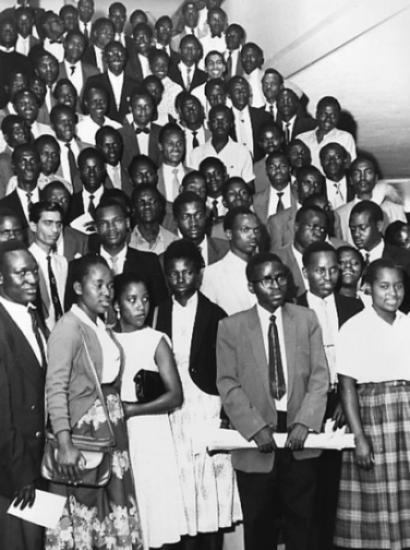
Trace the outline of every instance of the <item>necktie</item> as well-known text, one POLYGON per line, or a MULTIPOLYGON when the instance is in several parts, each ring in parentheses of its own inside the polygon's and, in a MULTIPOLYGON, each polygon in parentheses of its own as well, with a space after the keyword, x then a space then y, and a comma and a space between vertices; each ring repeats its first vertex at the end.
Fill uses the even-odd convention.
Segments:
POLYGON ((114 255, 116 256, 111 256, 111 259, 112 271, 114 275, 117 275, 121 273, 119 264, 119 260, 118 255, 114 255))
POLYGON ((88 213, 89 213, 94 220, 95 217, 95 207, 94 198, 95 198, 93 194, 90 194, 89 199, 88 213))
POLYGON ((37 344, 39 348, 41 359, 41 367, 46 368, 47 363, 45 350, 44 343, 40 330, 38 323, 36 310, 32 307, 28 307, 28 313, 30 314, 31 320, 32 328, 37 344))
POLYGON ((333 327, 331 321, 331 317, 330 304, 325 298, 322 301, 323 308, 324 322, 324 326, 322 326, 322 333, 323 337, 324 349, 326 355, 330 376, 331 384, 337 383, 336 367, 335 344, 335 335, 333 332, 333 327))
POLYGON ((180 183, 178 177, 178 168, 174 168, 172 171, 173 175, 172 187, 173 191, 172 190, 173 194, 172 200, 171 202, 178 196, 179 192, 180 183))
POLYGON ((51 261, 51 256, 50 253, 47 257, 47 262, 48 274, 50 289, 51 300, 54 306, 55 318, 56 322, 63 314, 61 304, 58 293, 57 284, 55 276, 52 268, 51 261))
POLYGON ((186 86, 187 90, 190 90, 191 84, 191 74, 192 68, 190 67, 188 67, 186 71, 186 86))
POLYGON ((70 68, 71 73, 70 76, 74 76, 73 75, 75 71, 75 67, 76 69, 75 65, 71 65, 70 68))
POLYGON ((286 123, 285 126, 285 136, 286 144, 289 144, 290 140, 290 123, 286 123))
POLYGON ((197 138, 198 131, 192 131, 193 138, 192 141, 192 148, 195 148, 199 146, 199 142, 197 138))
POLYGON ((282 199, 284 192, 277 192, 278 200, 276 211, 276 213, 283 211, 285 207, 284 206, 282 199))
POLYGON ((367 267, 369 265, 370 261, 370 253, 367 251, 365 251, 364 254, 364 259, 365 267, 367 267))
POLYGON ((228 53, 227 62, 227 72, 228 78, 232 77, 232 53, 229 49, 228 53))
POLYGON ((84 23, 84 33, 83 33, 86 39, 87 41, 89 37, 88 27, 87 29, 87 23, 84 23))
POLYGON ((135 130, 136 135, 138 135, 142 133, 149 134, 150 132, 149 128, 146 127, 144 128, 137 127, 135 130))
POLYGON ((77 167, 73 151, 72 151, 70 143, 66 143, 65 146, 67 149, 67 155, 69 166, 70 171, 71 183, 74 183, 74 180, 77 173, 77 167))
POLYGON ((280 348, 278 332, 275 315, 271 315, 270 319, 270 323, 268 331, 269 367, 270 389, 273 397, 277 400, 281 399, 286 394, 286 384, 285 382, 280 348))
POLYGON ((212 202, 212 206, 211 211, 212 219, 215 223, 217 221, 219 216, 218 211, 218 200, 216 199, 215 198, 212 202))
POLYGON ((191 29, 191 33, 194 37, 195 35, 195 29, 193 26, 191 29))
POLYGON ((271 116, 273 120, 274 122, 275 120, 274 111, 273 104, 269 104, 269 111, 271 116))
POLYGON ((29 208, 32 203, 32 197, 33 193, 31 192, 26 192, 27 202, 29 208))
POLYGON ((339 183, 336 183, 335 181, 334 186, 336 192, 336 196, 337 194, 343 202, 344 200, 344 198, 342 193, 340 187, 339 183))

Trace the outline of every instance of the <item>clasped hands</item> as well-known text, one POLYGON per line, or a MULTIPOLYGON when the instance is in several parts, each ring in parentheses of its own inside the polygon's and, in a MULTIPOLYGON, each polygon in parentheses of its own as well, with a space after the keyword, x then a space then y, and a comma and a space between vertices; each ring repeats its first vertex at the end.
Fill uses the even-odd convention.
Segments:
MULTIPOLYGON (((302 450, 309 431, 307 427, 298 423, 294 423, 290 430, 284 447, 293 451, 302 450)), ((270 426, 265 426, 254 435, 253 439, 257 445, 259 452, 266 453, 272 452, 277 449, 277 447, 273 437, 274 429, 270 426)))

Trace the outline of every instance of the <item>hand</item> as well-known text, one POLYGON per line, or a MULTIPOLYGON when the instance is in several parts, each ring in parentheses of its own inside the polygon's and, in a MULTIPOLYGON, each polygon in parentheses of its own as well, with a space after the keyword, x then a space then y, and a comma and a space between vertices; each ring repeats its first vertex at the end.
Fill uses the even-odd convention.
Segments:
POLYGON ((355 438, 355 456, 358 467, 368 470, 372 469, 374 465, 374 456, 372 447, 370 442, 364 434, 360 436, 355 438))
POLYGON ((138 403, 136 402, 131 402, 123 401, 122 403, 124 414, 125 419, 128 419, 134 416, 138 416, 138 403))
POLYGON ((304 446, 305 441, 309 431, 307 427, 301 424, 295 423, 290 431, 286 442, 285 447, 290 449, 293 451, 302 450, 304 446))
POLYGON ((333 428, 334 432, 337 428, 340 428, 346 424, 346 419, 344 413, 343 407, 340 401, 339 401, 336 406, 332 416, 332 420, 334 420, 334 424, 333 428))
POLYGON ((15 493, 15 499, 14 503, 17 507, 20 503, 20 509, 23 510, 27 506, 32 507, 35 500, 35 487, 34 483, 32 483, 23 487, 15 493))
POLYGON ((267 453, 272 452, 276 449, 276 444, 273 437, 274 430, 270 426, 266 426, 260 430, 254 435, 253 439, 257 445, 259 451, 263 453, 267 453))
POLYGON ((84 460, 80 450, 75 447, 71 442, 67 444, 59 446, 57 456, 57 462, 59 466, 61 475, 66 478, 70 481, 74 483, 78 482, 80 478, 80 467, 81 460, 84 460))

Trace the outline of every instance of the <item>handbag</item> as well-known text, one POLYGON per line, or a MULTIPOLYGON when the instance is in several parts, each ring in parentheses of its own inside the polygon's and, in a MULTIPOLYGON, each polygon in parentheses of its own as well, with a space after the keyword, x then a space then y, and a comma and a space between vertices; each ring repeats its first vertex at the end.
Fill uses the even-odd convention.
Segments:
POLYGON ((58 454, 58 442, 55 436, 49 432, 47 433, 41 467, 41 471, 42 477, 52 482, 68 485, 94 487, 101 487, 106 486, 111 476, 112 462, 112 449, 115 445, 115 436, 96 369, 91 357, 83 335, 82 340, 89 368, 95 380, 97 394, 102 405, 107 422, 109 437, 102 439, 95 439, 85 435, 72 435, 72 444, 79 449, 82 455, 82 459, 79 466, 80 478, 74 482, 63 476, 60 472, 59 466, 57 458, 58 454))
POLYGON ((142 369, 136 373, 133 380, 135 384, 135 390, 138 403, 145 403, 153 401, 165 393, 166 390, 160 375, 156 372, 142 369))

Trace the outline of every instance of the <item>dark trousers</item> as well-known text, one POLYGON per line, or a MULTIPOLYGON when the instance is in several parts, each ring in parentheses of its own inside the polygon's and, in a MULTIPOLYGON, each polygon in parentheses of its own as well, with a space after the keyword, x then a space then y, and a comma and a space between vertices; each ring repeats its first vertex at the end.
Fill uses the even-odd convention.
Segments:
POLYGON ((6 513, 6 512, 12 500, 0 495, 0 550, 43 550, 44 546, 44 542, 43 538, 44 532, 43 528, 39 526, 22 520, 6 513))
POLYGON ((237 470, 237 479, 243 514, 244 522, 245 550, 272 550, 277 547, 279 530, 283 532, 287 550, 308 550, 311 544, 313 515, 317 480, 317 459, 295 460, 291 451, 287 450, 280 450, 275 453, 274 467, 270 473, 246 473, 237 470))

